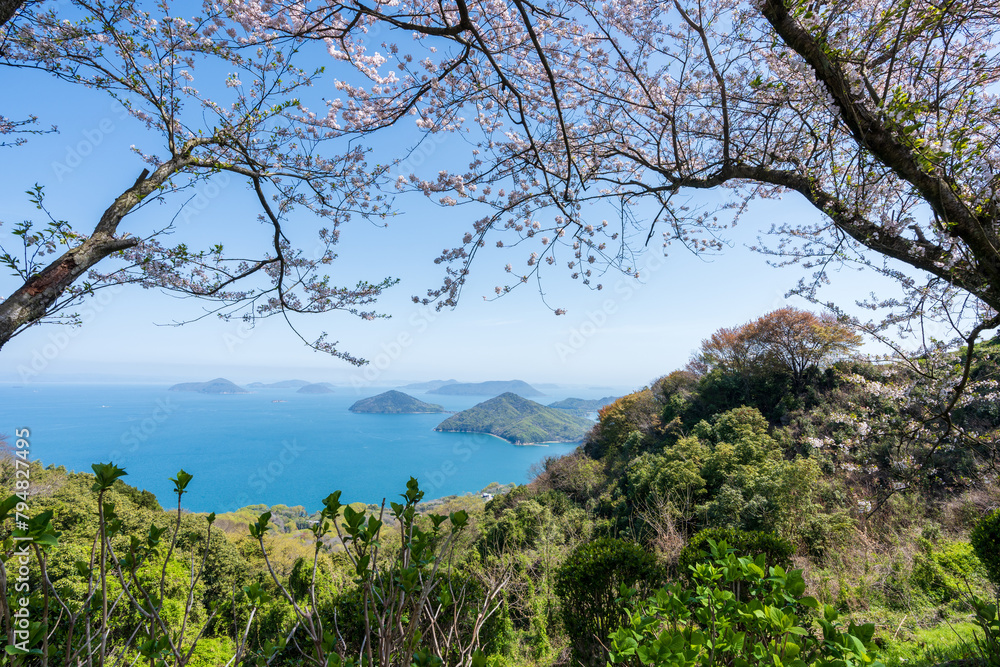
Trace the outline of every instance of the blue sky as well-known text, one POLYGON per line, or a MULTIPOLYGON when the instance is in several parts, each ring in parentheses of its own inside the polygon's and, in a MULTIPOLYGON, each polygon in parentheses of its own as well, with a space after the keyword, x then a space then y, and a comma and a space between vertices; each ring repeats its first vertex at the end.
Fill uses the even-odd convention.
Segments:
MULTIPOLYGON (((756 203, 730 236, 732 247, 716 257, 696 257, 676 246, 665 259, 656 240, 638 262, 645 276, 641 284, 619 275, 607 275, 603 292, 591 291, 554 269, 543 283, 547 302, 568 312, 557 318, 530 284, 497 301, 483 301, 501 280, 505 263, 523 261, 523 254, 489 248, 479 256, 459 307, 441 312, 413 305, 410 298, 440 284, 441 267, 432 262, 442 249, 458 245, 471 220, 465 207, 441 208, 417 195, 398 199, 399 214, 384 228, 359 219, 342 229, 340 256, 330 273, 339 284, 394 276, 402 282, 385 294, 377 309, 393 317, 369 323, 339 312, 298 320, 305 334, 327 330, 343 349, 373 362, 363 370, 309 350, 277 318, 249 327, 211 317, 178 328, 171 322, 197 318, 204 304, 140 288, 127 288, 106 294, 82 307, 88 321, 82 328, 36 327, 15 338, 1 351, 0 382, 201 380, 222 375, 239 382, 297 377, 365 387, 449 377, 467 381, 519 378, 532 382, 637 387, 684 364, 699 342, 718 328, 744 322, 787 303, 807 307, 801 299, 785 300, 784 295, 805 272, 800 269, 774 269, 747 248, 773 222, 808 220, 817 215, 808 207, 791 199, 756 203)), ((42 125, 58 124, 60 133, 34 137, 23 147, 2 149, 0 164, 0 244, 11 245, 10 227, 15 221, 38 214, 22 192, 36 183, 44 185, 52 212, 86 232, 114 197, 134 181, 143 166, 129 148, 133 144, 156 152, 157 138, 126 117, 101 93, 55 81, 38 72, 4 71, 6 90, 32 91, 30 95, 7 96, 0 111, 11 118, 36 113, 42 125)), ((268 231, 257 222, 252 194, 235 177, 226 187, 206 192, 180 213, 173 241, 186 240, 197 246, 221 241, 231 249, 262 247, 268 231)), ((846 269, 835 274, 826 296, 847 304, 885 283, 872 274, 846 269)), ((127 219, 122 230, 142 233, 178 214, 180 203, 153 206, 127 219)), ((426 163, 431 173, 450 160, 468 161, 463 142, 449 139, 426 163)), ((397 133, 393 145, 384 140, 376 148, 389 154, 405 133, 397 133)), ((16 281, 3 274, 0 292, 9 295, 16 281)))

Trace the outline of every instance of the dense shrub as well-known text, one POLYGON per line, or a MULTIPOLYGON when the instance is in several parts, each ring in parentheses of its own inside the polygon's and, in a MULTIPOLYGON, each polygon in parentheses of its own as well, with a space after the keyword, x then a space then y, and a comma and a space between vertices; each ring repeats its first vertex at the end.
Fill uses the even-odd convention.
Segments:
POLYGON ((724 542, 738 552, 753 555, 764 554, 766 566, 777 566, 786 567, 790 566, 790 558, 794 552, 794 548, 788 540, 774 534, 760 531, 746 531, 727 528, 709 528, 696 533, 681 552, 678 561, 678 571, 690 577, 692 566, 711 558, 710 541, 724 542))
POLYGON ((799 536, 807 554, 815 558, 822 558, 844 542, 854 528, 854 521, 847 512, 842 511, 832 514, 816 513, 804 518, 803 524, 799 531, 799 536))
POLYGON ((914 558, 912 574, 913 583, 938 604, 959 598, 966 590, 967 578, 981 571, 981 566, 969 543, 942 541, 936 549, 927 539, 920 538, 918 542, 920 551, 914 558))
POLYGON ((990 580, 994 585, 1000 587, 1000 540, 1000 507, 985 516, 977 523, 970 536, 970 541, 976 554, 983 565, 990 580))
POLYGON ((606 660, 606 653, 598 638, 605 637, 625 620, 625 612, 618 600, 622 585, 647 591, 660 583, 662 571, 653 555, 635 543, 613 538, 602 538, 595 541, 582 544, 573 551, 558 571, 555 590, 561 600, 564 625, 572 646, 575 661, 585 665, 603 665, 606 660))
POLYGON ((843 629, 838 623, 838 613, 830 605, 822 608, 822 617, 816 620, 822 631, 822 640, 812 628, 810 609, 820 607, 814 598, 803 596, 805 585, 801 570, 786 571, 779 567, 765 568, 763 554, 754 559, 735 556, 725 542, 708 541, 711 554, 707 562, 699 564, 693 574, 696 586, 673 585, 657 591, 655 596, 635 603, 629 611, 627 622, 610 635, 610 664, 636 666, 709 667, 737 665, 810 666, 881 665, 873 660, 873 623, 843 629), (732 595, 732 589, 744 590, 744 596, 732 595))

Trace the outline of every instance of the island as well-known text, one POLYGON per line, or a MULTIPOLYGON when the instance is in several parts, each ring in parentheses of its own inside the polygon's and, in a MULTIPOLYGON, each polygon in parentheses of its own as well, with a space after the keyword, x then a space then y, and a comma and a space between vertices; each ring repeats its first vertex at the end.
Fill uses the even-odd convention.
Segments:
POLYGON ((425 393, 439 388, 446 385, 454 384, 458 384, 457 380, 451 379, 453 380, 436 380, 418 383, 413 383, 398 387, 399 390, 421 392, 425 393))
POLYGON ((505 393, 512 393, 522 396, 543 396, 544 394, 522 380, 510 380, 508 381, 489 381, 477 383, 457 383, 447 384, 427 392, 431 394, 477 396, 498 396, 505 393))
POLYGON ((325 383, 308 384, 299 388, 296 393, 307 394, 327 394, 334 393, 334 389, 332 385, 325 383))
POLYGON ((552 442, 580 442, 593 425, 591 421, 555 408, 548 407, 512 393, 505 393, 449 417, 436 427, 435 431, 466 432, 491 434, 517 444, 534 444, 552 442))
POLYGON ((591 399, 569 398, 549 404, 549 407, 564 410, 580 416, 585 416, 588 414, 596 412, 607 405, 617 400, 617 397, 609 396, 598 399, 591 399))
POLYGON ((243 388, 224 378, 217 378, 206 382, 192 382, 176 384, 170 387, 168 391, 189 392, 211 394, 247 394, 251 392, 243 388))
POLYGON ((301 380, 287 380, 271 383, 254 382, 247 385, 248 388, 259 389, 297 389, 309 385, 309 382, 301 380))
POLYGON ((442 413, 446 410, 440 405, 423 402, 400 391, 391 390, 381 394, 359 400, 349 407, 349 411, 357 413, 398 414, 442 413))

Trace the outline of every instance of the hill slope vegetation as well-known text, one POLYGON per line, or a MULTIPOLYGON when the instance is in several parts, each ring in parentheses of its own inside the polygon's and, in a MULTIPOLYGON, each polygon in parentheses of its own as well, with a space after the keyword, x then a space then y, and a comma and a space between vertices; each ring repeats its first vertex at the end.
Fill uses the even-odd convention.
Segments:
POLYGON ((492 434, 516 443, 569 442, 580 441, 594 424, 590 421, 557 409, 545 406, 512 393, 505 393, 448 418, 436 427, 438 431, 474 432, 492 434))
POLYGON ((498 396, 504 393, 514 393, 520 396, 540 396, 545 395, 524 381, 518 380, 508 381, 489 381, 477 383, 459 383, 447 384, 428 391, 428 394, 482 396, 498 396))
POLYGON ((391 390, 381 394, 359 400, 349 407, 349 411, 357 413, 400 414, 439 413, 446 411, 442 406, 421 401, 400 391, 391 390))
POLYGON ((218 378, 205 382, 195 382, 181 383, 174 385, 169 388, 170 391, 188 392, 212 394, 243 394, 252 393, 247 390, 224 378, 218 378))

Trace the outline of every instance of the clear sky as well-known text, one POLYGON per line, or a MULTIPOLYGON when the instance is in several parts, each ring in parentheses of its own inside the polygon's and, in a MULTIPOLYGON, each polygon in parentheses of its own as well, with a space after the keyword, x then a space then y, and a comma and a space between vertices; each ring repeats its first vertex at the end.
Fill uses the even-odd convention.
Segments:
MULTIPOLYGON (((720 327, 741 323, 787 303, 808 308, 800 298, 786 301, 784 295, 806 271, 768 268, 765 257, 746 248, 774 222, 808 219, 816 213, 794 199, 756 203, 730 237, 731 247, 716 257, 696 257, 676 246, 665 259, 655 238, 639 262, 645 276, 641 284, 616 274, 604 277, 605 290, 593 291, 573 281, 561 270, 549 271, 543 285, 547 302, 568 312, 558 317, 543 303, 535 286, 525 285, 497 302, 483 299, 503 277, 503 264, 524 261, 523 254, 490 248, 479 256, 459 307, 439 312, 414 305, 410 298, 438 285, 443 271, 433 261, 442 249, 457 246, 470 224, 467 209, 439 207, 419 196, 398 199, 400 214, 382 228, 359 219, 345 227, 331 275, 341 285, 393 276, 402 282, 385 294, 377 309, 392 318, 369 323, 339 312, 298 320, 305 333, 327 331, 342 349, 373 362, 361 370, 308 349, 276 318, 253 327, 209 317, 179 328, 169 324, 202 315, 203 303, 139 288, 124 288, 89 302, 83 309, 89 321, 82 328, 36 327, 18 336, 0 351, 0 382, 206 380, 221 375, 238 382, 295 378, 367 386, 452 378, 464 381, 520 378, 531 382, 636 387, 683 365, 701 340, 720 327)), ((128 119, 101 93, 58 82, 36 72, 4 71, 5 89, 32 93, 6 96, 0 113, 14 118, 34 112, 42 125, 57 124, 60 132, 31 138, 24 147, 0 149, 0 244, 12 247, 11 224, 38 214, 23 192, 37 183, 44 185, 52 212, 86 232, 114 197, 133 182, 144 165, 128 148, 133 144, 156 152, 159 139, 128 119)), ((186 240, 197 246, 220 242, 233 249, 265 247, 267 230, 257 221, 252 194, 235 177, 228 185, 181 210, 171 243, 186 240)), ((885 283, 872 274, 846 269, 835 274, 826 296, 847 305, 885 283)), ((141 234, 177 215, 181 207, 177 200, 129 216, 121 229, 141 234)), ((467 161, 462 141, 438 149, 427 168, 451 159, 467 161)), ((17 282, 7 275, 0 276, 0 293, 8 295, 17 282)), ((382 143, 377 149, 390 152, 393 145, 382 143)))

